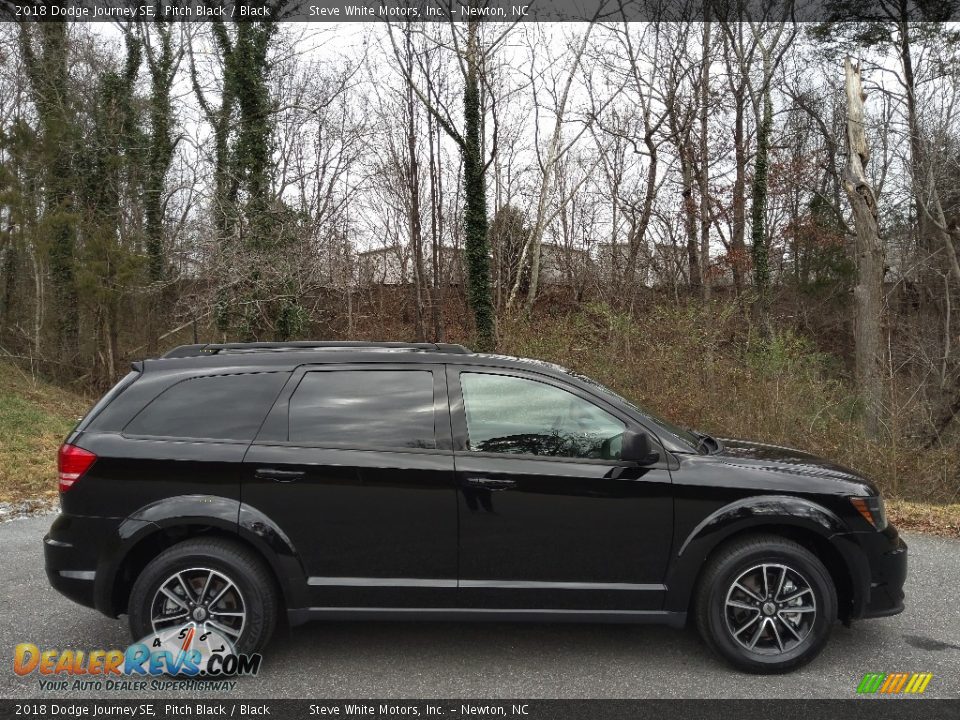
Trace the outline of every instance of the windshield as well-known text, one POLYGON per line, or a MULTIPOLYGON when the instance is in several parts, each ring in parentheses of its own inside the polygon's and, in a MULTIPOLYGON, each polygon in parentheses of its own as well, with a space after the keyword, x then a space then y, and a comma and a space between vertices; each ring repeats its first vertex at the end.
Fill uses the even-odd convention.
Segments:
POLYGON ((636 411, 659 428, 673 436, 683 444, 689 446, 692 451, 697 452, 700 445, 700 437, 692 432, 676 425, 642 408, 605 386, 591 378, 567 369, 568 373, 605 394, 618 400, 636 411))

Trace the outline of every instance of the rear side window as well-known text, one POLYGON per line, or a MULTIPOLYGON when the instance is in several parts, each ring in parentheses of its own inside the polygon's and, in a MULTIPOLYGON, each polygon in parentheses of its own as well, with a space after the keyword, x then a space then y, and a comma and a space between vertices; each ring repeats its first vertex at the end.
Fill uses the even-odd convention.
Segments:
POLYGON ((353 447, 425 448, 435 449, 434 386, 433 373, 429 371, 359 370, 355 371, 319 371, 306 373, 290 400, 289 415, 289 441, 315 444, 353 447))
POLYGON ((79 422, 73 430, 80 431, 88 427, 93 420, 115 399, 141 375, 138 371, 131 371, 123 378, 95 404, 79 422))
POLYGON ((287 377, 289 373, 252 373, 247 374, 201 377, 186 380, 167 389, 142 410, 125 428, 125 434, 179 438, 252 441, 287 377))

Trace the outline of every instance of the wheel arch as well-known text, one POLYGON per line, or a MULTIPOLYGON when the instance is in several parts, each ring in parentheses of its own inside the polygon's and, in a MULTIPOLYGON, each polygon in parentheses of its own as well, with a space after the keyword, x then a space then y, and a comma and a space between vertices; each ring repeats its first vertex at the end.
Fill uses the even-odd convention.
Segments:
POLYGON ((858 616, 863 603, 863 591, 865 559, 858 557, 859 549, 855 543, 843 539, 848 530, 839 518, 827 508, 805 499, 786 496, 764 496, 741 500, 723 507, 708 516, 683 540, 668 572, 666 610, 688 611, 695 597, 697 584, 707 563, 721 548, 746 536, 756 534, 772 534, 792 540, 809 550, 823 562, 837 590, 839 617, 845 622, 858 616))
POLYGON ((778 524, 773 523, 748 527, 731 533, 715 546, 706 557, 691 592, 688 607, 692 608, 696 598, 700 579, 703 574, 703 570, 713 557, 731 544, 753 535, 775 535, 795 542, 814 554, 825 566, 835 586, 837 597, 839 618, 845 622, 849 621, 853 613, 854 599, 854 586, 849 567, 842 553, 825 537, 814 532, 796 525, 778 524))
POLYGON ((94 601, 98 609, 113 618, 126 611, 130 592, 137 577, 151 560, 164 550, 184 540, 197 537, 222 537, 248 549, 263 560, 271 571, 279 594, 279 608, 299 607, 305 599, 306 575, 298 554, 287 536, 271 521, 258 511, 229 498, 205 496, 186 496, 170 499, 145 507, 120 524, 115 551, 107 555, 98 566, 94 601))

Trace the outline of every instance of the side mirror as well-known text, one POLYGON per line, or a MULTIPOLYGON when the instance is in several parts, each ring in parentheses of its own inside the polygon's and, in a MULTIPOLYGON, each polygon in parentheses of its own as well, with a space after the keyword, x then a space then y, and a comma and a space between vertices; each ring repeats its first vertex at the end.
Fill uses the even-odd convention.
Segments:
POLYGON ((637 432, 628 430, 622 434, 622 440, 621 459, 638 463, 640 465, 647 465, 652 464, 658 461, 660 457, 660 453, 653 448, 649 434, 642 431, 637 432))

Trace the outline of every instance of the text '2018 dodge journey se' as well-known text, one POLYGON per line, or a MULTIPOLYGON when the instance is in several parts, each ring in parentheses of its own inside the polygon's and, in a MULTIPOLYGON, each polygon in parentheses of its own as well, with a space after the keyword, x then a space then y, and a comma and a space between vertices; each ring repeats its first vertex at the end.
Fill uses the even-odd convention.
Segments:
POLYGON ((835 621, 892 615, 902 611, 907 552, 873 484, 851 470, 795 450, 710 436, 673 426, 586 377, 545 362, 471 352, 462 346, 437 344, 301 342, 183 346, 138 364, 80 421, 59 452, 61 511, 44 542, 48 580, 65 596, 114 617, 126 612, 135 639, 191 625, 227 637, 239 652, 255 652, 267 644, 282 610, 291 625, 315 618, 657 622, 681 627, 691 614, 708 646, 736 667, 753 672, 784 672, 810 661, 824 646, 835 621))

